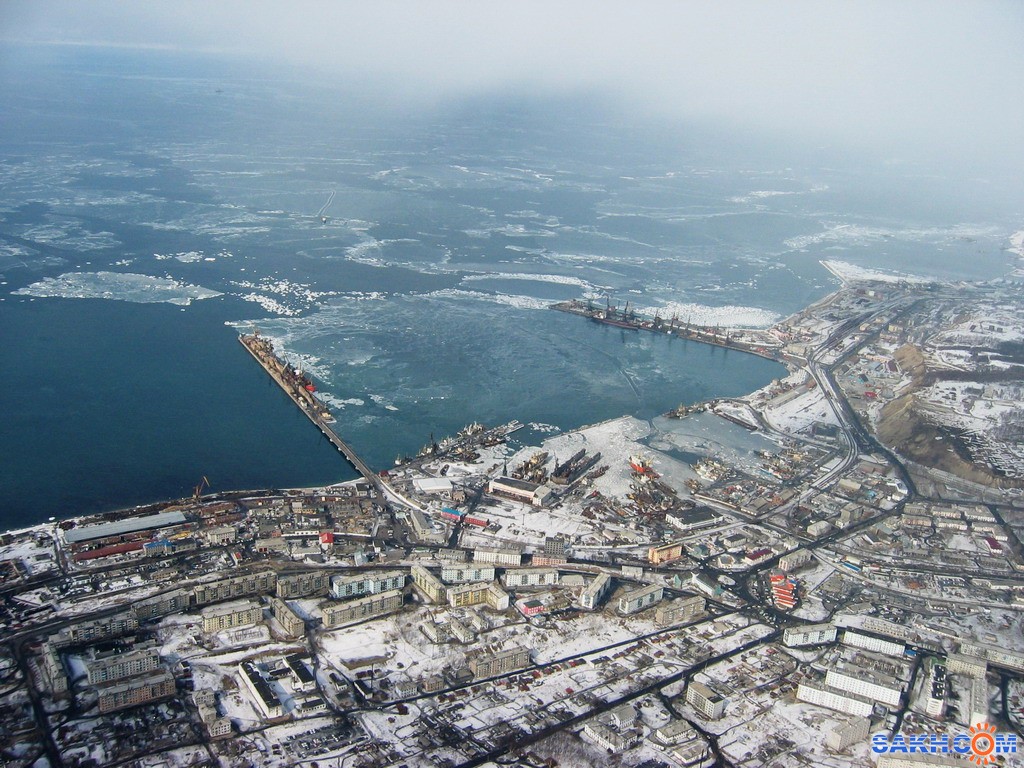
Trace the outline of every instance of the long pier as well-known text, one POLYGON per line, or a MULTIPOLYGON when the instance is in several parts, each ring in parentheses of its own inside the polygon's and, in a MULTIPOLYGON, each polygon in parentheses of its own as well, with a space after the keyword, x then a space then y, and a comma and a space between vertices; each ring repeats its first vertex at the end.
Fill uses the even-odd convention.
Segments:
POLYGON ((763 337, 758 341, 747 341, 736 338, 739 334, 760 335, 764 332, 739 329, 721 329, 712 327, 694 326, 688 323, 682 324, 675 320, 649 319, 611 307, 604 308, 592 306, 590 302, 573 300, 550 305, 552 309, 589 318, 598 323, 631 330, 647 330, 724 348, 733 349, 778 362, 785 362, 781 353, 781 345, 763 337))
POLYGON ((371 470, 352 448, 335 431, 329 424, 330 414, 326 407, 309 392, 302 387, 300 381, 295 375, 290 373, 290 367, 279 359, 274 352, 270 341, 256 334, 248 335, 239 335, 239 341, 261 366, 318 428, 356 470, 362 476, 371 483, 383 494, 382 483, 379 476, 371 470))

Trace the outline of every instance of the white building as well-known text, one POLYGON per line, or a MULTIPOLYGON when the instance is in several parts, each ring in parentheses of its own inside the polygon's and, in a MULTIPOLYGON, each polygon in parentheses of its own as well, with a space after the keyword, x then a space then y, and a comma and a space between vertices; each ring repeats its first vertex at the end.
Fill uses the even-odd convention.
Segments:
POLYGON ((989 689, 988 684, 985 678, 972 678, 969 701, 970 718, 969 722, 970 726, 988 723, 989 719, 989 689))
POLYGON ((618 601, 618 611, 622 614, 627 615, 632 614, 649 607, 661 601, 664 591, 662 585, 650 585, 626 592, 618 601))
POLYGON ((903 690, 903 684, 892 677, 868 669, 856 668, 844 665, 827 671, 825 681, 827 686, 859 695, 874 700, 892 707, 899 707, 903 690))
POLYGON ((283 704, 268 682, 251 662, 242 662, 238 668, 239 672, 238 676, 243 688, 248 694, 250 699, 264 718, 271 719, 278 718, 283 715, 283 704))
POLYGON ((718 719, 723 714, 726 703, 726 699, 708 686, 698 681, 690 681, 686 691, 686 701, 702 714, 709 719, 718 719))
POLYGON ((599 605, 611 587, 611 577, 606 573, 600 573, 584 590, 580 596, 580 604, 584 609, 593 610, 599 605))
POLYGON ((223 605, 211 606, 203 610, 202 615, 204 632, 211 633, 254 625, 262 620, 262 610, 259 605, 249 602, 231 603, 223 605))
POLYGON ((441 575, 441 579, 448 583, 465 583, 470 582, 493 581, 495 578, 495 568, 492 566, 478 566, 465 564, 463 565, 451 565, 442 567, 441 575))
POLYGON ((541 485, 518 479, 506 477, 501 477, 490 480, 487 492, 508 497, 536 506, 541 506, 549 500, 553 492, 551 488, 545 485, 541 485))
POLYGON ((932 668, 930 679, 926 686, 926 713, 931 717, 938 719, 944 715, 946 703, 945 699, 947 683, 946 677, 947 669, 944 665, 936 664, 932 668))
POLYGON ((861 717, 869 717, 873 710, 873 702, 868 698, 845 691, 834 689, 824 685, 806 682, 801 682, 798 687, 796 699, 837 711, 861 717))
POLYGON ((86 666, 89 685, 97 685, 143 674, 156 670, 160 664, 159 648, 146 648, 113 655, 98 659, 87 661, 86 666))
POLYGON ((864 634, 848 629, 843 632, 842 642, 846 645, 898 657, 904 656, 906 648, 905 644, 864 634))
POLYGON ((505 572, 502 580, 507 588, 551 586, 557 585, 559 580, 558 571, 553 569, 533 568, 522 568, 520 569, 510 569, 505 572))
POLYGON ((869 738, 870 720, 866 717, 856 717, 846 722, 837 723, 826 735, 826 743, 829 748, 836 751, 840 751, 852 745, 863 743, 869 738))
POLYGON ((519 566, 522 562, 522 554, 521 550, 486 547, 479 547, 473 550, 473 561, 479 563, 492 563, 496 565, 507 566, 519 566))
POLYGON ((340 574, 331 578, 331 593, 333 597, 340 599, 363 596, 370 594, 378 594, 404 588, 406 575, 401 571, 386 571, 382 572, 366 572, 354 574, 340 574))
POLYGON ((834 642, 838 631, 835 626, 830 623, 808 625, 797 627, 791 627, 784 630, 783 639, 784 644, 789 647, 796 647, 834 642))
POLYGON ((801 548, 782 556, 779 561, 779 568, 786 571, 792 571, 810 562, 812 558, 811 551, 801 548))

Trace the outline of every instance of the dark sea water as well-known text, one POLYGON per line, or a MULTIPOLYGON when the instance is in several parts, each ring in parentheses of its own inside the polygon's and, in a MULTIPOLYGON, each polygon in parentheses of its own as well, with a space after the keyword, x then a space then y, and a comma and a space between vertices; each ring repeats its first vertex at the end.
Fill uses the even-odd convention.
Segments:
POLYGON ((769 324, 837 286, 820 259, 954 278, 984 279, 1003 274, 1013 261, 1004 248, 1020 205, 990 187, 965 190, 961 181, 877 158, 870 163, 826 149, 794 150, 708 127, 649 125, 588 99, 483 96, 453 104, 413 107, 288 73, 258 73, 222 60, 184 60, 169 54, 7 47, 0 51, 0 98, 6 109, 0 132, 0 329, 7 382, 0 395, 0 528, 188 494, 204 474, 216 490, 326 483, 353 477, 353 472, 235 341, 238 331, 258 325, 286 357, 312 374, 337 415, 339 432, 376 468, 470 422, 524 421, 566 429, 628 413, 647 418, 683 402, 747 393, 785 372, 770 361, 677 340, 601 326, 546 308, 553 301, 587 296, 711 324, 769 324))

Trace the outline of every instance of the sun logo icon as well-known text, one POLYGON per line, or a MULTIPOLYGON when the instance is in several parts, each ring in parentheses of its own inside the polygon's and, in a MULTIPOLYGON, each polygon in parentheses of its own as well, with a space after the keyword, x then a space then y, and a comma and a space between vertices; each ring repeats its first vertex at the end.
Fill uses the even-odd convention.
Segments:
POLYGON ((970 745, 972 753, 967 758, 977 766, 985 765, 996 760, 995 751, 996 744, 994 736, 995 727, 989 724, 978 723, 969 729, 971 736, 970 745))

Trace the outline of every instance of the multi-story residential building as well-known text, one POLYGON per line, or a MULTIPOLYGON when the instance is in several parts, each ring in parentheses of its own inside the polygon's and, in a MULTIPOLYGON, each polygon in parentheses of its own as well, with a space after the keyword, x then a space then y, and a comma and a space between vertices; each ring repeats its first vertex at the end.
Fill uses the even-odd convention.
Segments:
POLYGON ((971 678, 971 684, 969 702, 968 701, 970 714, 969 722, 971 726, 979 724, 987 724, 989 720, 989 687, 986 678, 971 678))
POLYGON ((708 686, 698 681, 691 681, 687 687, 686 694, 686 701, 692 705, 699 712, 709 719, 718 719, 723 713, 727 702, 725 698, 708 686))
POLYGON ((706 599, 701 596, 692 596, 671 601, 658 606, 655 613, 655 621, 661 626, 667 626, 688 621, 702 614, 706 606, 706 599))
POLYGON ((446 601, 447 597, 447 589, 443 583, 427 569, 418 563, 411 566, 411 574, 414 584, 423 594, 427 599, 434 603, 441 603, 446 601))
POLYGON ((926 712, 929 716, 937 719, 942 717, 945 713, 947 680, 947 668, 941 664, 935 664, 932 668, 930 680, 927 685, 926 712))
POLYGON ((493 581, 495 577, 495 568, 492 566, 481 566, 464 564, 462 565, 451 565, 442 567, 441 578, 444 582, 451 583, 461 583, 487 581, 493 581))
POLYGON ((468 665, 475 678, 480 679, 495 676, 505 672, 515 671, 529 666, 531 662, 529 650, 521 647, 515 647, 499 653, 481 656, 471 659, 468 665))
POLYGON ((237 529, 233 526, 228 525, 226 526, 219 526, 202 529, 200 536, 212 546, 221 546, 235 542, 237 538, 237 529))
POLYGON ((507 588, 516 588, 550 586, 558 585, 558 570, 538 568, 507 569, 502 579, 507 588))
POLYGON ((369 595, 340 603, 326 603, 321 605, 324 627, 332 628, 388 614, 401 609, 404 602, 404 595, 402 591, 397 589, 379 594, 369 595))
POLYGON ((139 622, 146 621, 155 618, 187 611, 189 607, 189 593, 183 589, 175 589, 169 592, 133 603, 132 609, 139 622))
POLYGON ((847 629, 843 633, 842 642, 843 644, 893 656, 902 657, 906 649, 905 644, 886 639, 880 638, 847 629))
POLYGON ((402 571, 384 571, 337 575, 331 578, 331 595, 339 599, 358 597, 369 594, 376 594, 404 588, 406 576, 402 571))
POLYGON ((485 604, 492 609, 501 611, 509 608, 510 598, 494 581, 490 583, 466 584, 447 588, 447 599, 450 606, 455 607, 461 607, 479 604, 485 604))
POLYGON ((792 571, 810 562, 812 558, 811 551, 801 548, 782 556, 779 561, 779 568, 785 571, 792 571))
POLYGON ((959 648, 960 654, 987 660, 990 664, 1019 672, 1024 672, 1024 654, 1010 651, 998 647, 988 646, 973 642, 962 641, 959 648))
POLYGON ((51 636, 50 641, 58 646, 92 643, 109 638, 122 636, 133 632, 138 629, 139 621, 133 612, 124 612, 109 617, 88 621, 80 622, 65 628, 58 634, 51 636))
POLYGON ((786 646, 793 647, 830 643, 836 640, 838 630, 833 624, 829 623, 808 625, 787 628, 783 634, 783 642, 786 646))
POLYGON ((872 700, 866 697, 846 691, 835 689, 825 685, 807 682, 803 682, 798 685, 797 699, 820 706, 860 717, 869 717, 872 713, 874 707, 872 700))
POLYGON ((473 562, 478 563, 491 563, 502 566, 519 566, 522 562, 522 551, 514 549, 485 547, 478 547, 473 550, 473 562))
POLYGON ((652 547, 648 549, 648 559, 650 563, 655 565, 680 559, 683 555, 684 549, 682 543, 672 543, 667 545, 652 547))
POLYGON ((273 596, 269 596, 268 601, 271 613, 285 631, 285 634, 291 637, 299 637, 305 633, 305 622, 285 601, 273 596))
POLYGON ((253 625, 262 620, 262 609, 258 604, 246 602, 207 607, 202 614, 204 632, 211 633, 253 625))
POLYGON ((894 678, 868 669, 846 665, 827 670, 825 682, 827 686, 859 695, 874 700, 892 707, 898 707, 901 701, 904 684, 894 678))
POLYGON ((128 679, 99 689, 98 705, 100 713, 104 714, 115 711, 156 701, 173 696, 176 690, 173 676, 165 668, 147 675, 128 679))
POLYGON ((68 692, 68 676, 59 654, 53 644, 49 642, 45 642, 42 647, 42 654, 40 666, 49 691, 54 698, 60 698, 68 692))
POLYGON ((986 660, 972 656, 951 653, 947 656, 946 663, 949 673, 954 674, 962 674, 971 677, 979 677, 984 678, 987 672, 988 665, 986 660))
POLYGON ((628 615, 649 607, 661 601, 664 591, 662 585, 650 585, 629 591, 618 600, 618 610, 621 614, 628 615))
POLYGON ((866 717, 855 717, 848 721, 838 723, 826 734, 826 743, 831 750, 840 751, 852 745, 864 743, 868 738, 870 726, 870 719, 866 717))
POLYGON ((276 596, 283 599, 295 599, 307 597, 319 597, 328 595, 330 587, 330 575, 321 571, 311 572, 278 577, 276 588, 276 596))
POLYGON ((146 648, 86 661, 86 668, 89 685, 97 685, 144 674, 156 670, 160 665, 160 656, 157 648, 146 648))
POLYGON ((611 577, 606 573, 600 573, 584 590, 580 596, 580 604, 584 609, 593 610, 600 604, 611 587, 612 583, 611 577))
POLYGON ((274 593, 278 577, 274 571, 267 570, 254 573, 241 575, 197 585, 193 589, 194 603, 198 606, 243 597, 274 593))

